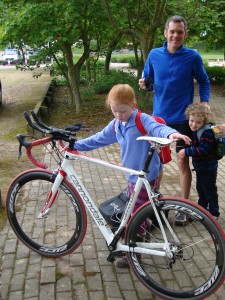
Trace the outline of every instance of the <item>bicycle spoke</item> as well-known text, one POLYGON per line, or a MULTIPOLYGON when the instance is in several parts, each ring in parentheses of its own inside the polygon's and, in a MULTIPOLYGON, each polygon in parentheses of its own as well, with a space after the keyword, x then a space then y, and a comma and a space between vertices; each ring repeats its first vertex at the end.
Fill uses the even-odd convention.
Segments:
POLYGON ((78 242, 83 235, 82 228, 86 223, 86 218, 81 217, 80 213, 83 209, 78 209, 79 204, 76 197, 73 193, 67 186, 60 186, 58 196, 55 202, 48 211, 46 215, 40 218, 40 213, 45 205, 48 196, 52 186, 52 178, 48 173, 42 172, 31 172, 31 174, 28 173, 19 177, 19 178, 12 187, 12 193, 11 200, 13 204, 13 210, 11 209, 8 213, 11 224, 18 237, 29 247, 35 251, 43 255, 57 257, 65 254, 77 247, 78 242))
MULTIPOLYGON (((168 240, 169 246, 173 253, 173 257, 160 257, 155 255, 139 254, 128 254, 129 261, 139 279, 145 283, 150 289, 157 293, 168 296, 168 299, 176 299, 196 297, 196 299, 203 299, 197 297, 198 293, 208 294, 213 287, 214 281, 220 277, 222 281, 225 270, 223 259, 224 253, 222 237, 217 229, 206 216, 199 221, 195 220, 184 226, 178 226, 174 223, 177 210, 171 208, 172 204, 169 211, 168 209, 167 219, 170 225, 170 230, 163 221, 163 227, 168 240)), ((133 243, 140 240, 140 225, 142 228, 142 243, 138 246, 146 244, 146 248, 151 249, 151 243, 162 245, 164 241, 163 235, 157 223, 147 227, 144 226, 146 219, 151 219, 152 215, 152 210, 146 206, 134 217, 130 224, 126 237, 126 243, 133 243)), ((166 250, 162 246, 161 251, 166 250)), ((179 203, 180 207, 184 204, 179 203)))

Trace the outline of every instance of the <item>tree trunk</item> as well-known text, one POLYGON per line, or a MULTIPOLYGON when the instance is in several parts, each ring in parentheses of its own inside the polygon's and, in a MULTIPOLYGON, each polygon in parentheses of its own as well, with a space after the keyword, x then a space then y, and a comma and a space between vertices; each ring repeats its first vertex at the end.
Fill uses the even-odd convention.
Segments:
POLYGON ((90 62, 88 58, 86 61, 86 75, 88 80, 92 79, 91 78, 91 71, 90 62))
POLYGON ((111 57, 112 52, 111 51, 107 51, 105 61, 104 69, 106 73, 108 72, 110 67, 111 57))
POLYGON ((115 48, 122 37, 123 35, 123 33, 119 31, 116 31, 112 37, 107 47, 107 51, 106 55, 105 64, 104 68, 106 73, 109 71, 111 59, 113 49, 114 51, 115 49, 115 48))
POLYGON ((143 59, 144 65, 146 61, 149 53, 150 48, 149 50, 150 37, 148 36, 144 36, 143 39, 140 40, 141 47, 142 49, 143 59))
POLYGON ((66 42, 64 46, 65 52, 65 58, 67 63, 68 69, 68 76, 71 94, 71 99, 72 105, 75 105, 76 107, 76 113, 79 113, 82 107, 82 101, 80 95, 79 82, 79 78, 80 68, 77 66, 73 64, 73 57, 71 45, 67 43, 66 42))

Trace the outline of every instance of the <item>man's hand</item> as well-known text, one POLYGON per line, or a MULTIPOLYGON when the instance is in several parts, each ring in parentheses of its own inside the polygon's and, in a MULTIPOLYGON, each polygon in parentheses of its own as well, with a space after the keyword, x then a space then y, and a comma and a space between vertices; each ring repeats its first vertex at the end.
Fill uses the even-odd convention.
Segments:
POLYGON ((211 113, 211 109, 209 103, 210 102, 204 101, 200 102, 203 104, 208 112, 209 113, 211 113))
POLYGON ((139 78, 139 84, 138 82, 140 89, 146 90, 146 86, 143 78, 141 78, 140 80, 139 78))

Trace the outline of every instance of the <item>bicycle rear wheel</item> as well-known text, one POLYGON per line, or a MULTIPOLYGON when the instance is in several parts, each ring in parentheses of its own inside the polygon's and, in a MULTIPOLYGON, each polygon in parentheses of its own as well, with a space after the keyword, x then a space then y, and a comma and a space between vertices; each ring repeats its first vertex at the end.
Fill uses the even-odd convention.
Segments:
POLYGON ((49 257, 58 257, 69 254, 77 248, 82 242, 86 232, 87 221, 85 208, 74 190, 67 181, 63 181, 59 188, 58 196, 50 210, 49 214, 45 217, 40 219, 38 216, 43 208, 50 191, 54 178, 53 174, 46 170, 29 170, 17 176, 11 184, 7 193, 6 208, 9 221, 13 230, 19 239, 28 247, 41 255, 49 257))
MULTIPOLYGON (((165 222, 162 222, 170 245, 170 249, 174 249, 174 256, 172 260, 166 257, 142 254, 136 254, 132 252, 127 253, 128 260, 134 272, 139 279, 146 287, 159 296, 168 299, 192 299, 199 300, 209 296, 216 291, 223 282, 225 274, 225 244, 224 233, 218 224, 216 224, 212 217, 197 205, 188 201, 172 197, 167 199, 162 197, 159 202, 160 206, 159 211, 163 211, 167 215, 167 219, 174 232, 170 232, 165 222), (175 225, 175 216, 178 211, 186 212, 189 222, 186 226, 179 226, 175 225), (173 233, 177 236, 178 240, 175 237, 173 233)), ((146 204, 139 209, 136 214, 132 216, 125 234, 125 242, 132 247, 140 241, 140 237, 143 241, 142 247, 148 247, 152 241, 156 245, 164 242, 163 236, 161 231, 155 222, 149 225, 154 218, 153 208, 150 204, 146 204)))

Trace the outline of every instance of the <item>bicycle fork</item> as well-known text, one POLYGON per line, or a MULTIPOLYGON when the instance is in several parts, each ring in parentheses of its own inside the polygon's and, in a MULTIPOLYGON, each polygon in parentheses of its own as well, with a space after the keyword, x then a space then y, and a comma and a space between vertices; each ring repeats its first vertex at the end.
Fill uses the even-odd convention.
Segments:
MULTIPOLYGON (((149 199, 160 228, 164 241, 164 248, 166 255, 169 259, 173 259, 174 255, 173 256, 173 251, 171 250, 169 241, 165 232, 164 225, 163 227, 162 221, 159 215, 158 208, 157 210, 156 204, 154 200, 155 198, 155 194, 152 190, 147 179, 143 177, 143 181, 147 191, 149 199)), ((179 243, 179 241, 177 237, 175 235, 167 219, 166 218, 164 213, 161 213, 162 217, 166 225, 170 232, 173 236, 175 240, 179 243)))
POLYGON ((59 187, 63 180, 66 175, 64 171, 61 169, 60 169, 52 186, 46 201, 44 206, 39 215, 38 214, 38 219, 40 219, 44 218, 49 214, 50 210, 50 209, 54 203, 57 198, 57 197, 59 193, 58 187, 59 187))

